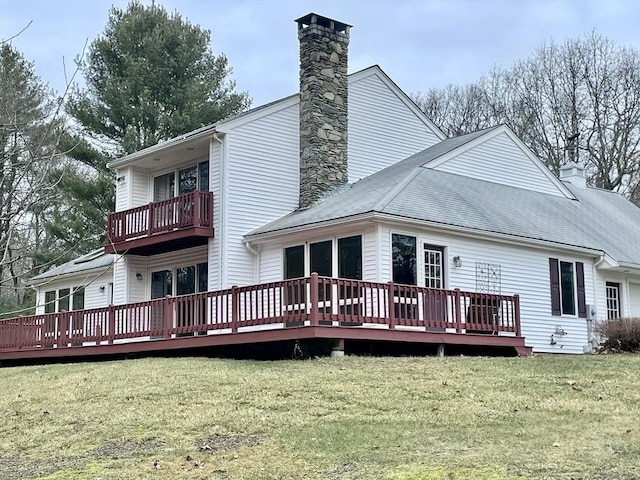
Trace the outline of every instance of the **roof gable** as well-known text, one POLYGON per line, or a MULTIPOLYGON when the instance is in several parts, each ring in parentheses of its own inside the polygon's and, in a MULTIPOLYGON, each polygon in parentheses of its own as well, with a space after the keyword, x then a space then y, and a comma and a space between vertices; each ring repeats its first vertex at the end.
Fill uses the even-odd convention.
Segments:
POLYGON ((474 140, 451 152, 429 162, 425 167, 444 172, 460 175, 513 187, 520 188, 542 193, 575 199, 572 193, 549 170, 516 136, 506 125, 501 125, 492 129, 486 130, 484 134, 474 140))
POLYGON ((425 126, 432 133, 441 140, 447 139, 446 135, 440 130, 438 126, 429 119, 425 114, 397 84, 377 65, 373 65, 369 67, 349 75, 348 79, 350 85, 371 77, 375 77, 381 81, 425 126))

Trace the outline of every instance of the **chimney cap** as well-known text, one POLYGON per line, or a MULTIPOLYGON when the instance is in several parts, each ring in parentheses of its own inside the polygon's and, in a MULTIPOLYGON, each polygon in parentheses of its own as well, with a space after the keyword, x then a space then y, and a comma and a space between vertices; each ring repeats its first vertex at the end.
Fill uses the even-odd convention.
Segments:
POLYGON ((347 32, 353 26, 348 24, 331 19, 327 17, 322 16, 312 12, 299 18, 294 21, 298 24, 298 28, 301 29, 307 26, 315 24, 328 28, 332 29, 339 32, 347 32))
POLYGON ((580 176, 584 176, 584 168, 575 162, 572 161, 559 168, 561 176, 568 176, 572 174, 576 174, 580 176))

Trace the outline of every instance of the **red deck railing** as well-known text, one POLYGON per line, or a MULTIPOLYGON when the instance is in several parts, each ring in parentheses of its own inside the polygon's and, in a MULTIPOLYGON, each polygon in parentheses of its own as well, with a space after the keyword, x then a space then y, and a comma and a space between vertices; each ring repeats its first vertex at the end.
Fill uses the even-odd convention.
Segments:
POLYGON ((520 337, 519 297, 452 290, 440 290, 390 283, 379 283, 313 276, 309 277, 161 299, 125 305, 114 305, 103 308, 27 316, 0 321, 0 350, 13 350, 43 348, 62 348, 85 345, 107 345, 116 342, 177 338, 188 334, 235 333, 254 330, 261 325, 282 328, 301 326, 370 327, 441 332, 460 334, 498 334, 506 331, 520 337))
POLYGON ((194 191, 180 196, 119 212, 109 213, 107 220, 107 245, 122 243, 134 239, 191 227, 200 227, 211 228, 213 224, 213 194, 209 192, 194 191))

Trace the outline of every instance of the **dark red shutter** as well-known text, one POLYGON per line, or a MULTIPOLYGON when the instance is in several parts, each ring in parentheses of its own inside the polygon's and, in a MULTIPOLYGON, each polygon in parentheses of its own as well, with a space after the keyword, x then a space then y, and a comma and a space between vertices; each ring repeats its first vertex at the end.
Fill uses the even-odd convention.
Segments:
POLYGON ((577 290, 578 310, 578 314, 579 318, 587 318, 586 299, 585 290, 584 269, 584 265, 580 262, 576 262, 576 280, 577 290))
POLYGON ((551 303, 552 311, 552 315, 561 315, 560 287, 559 268, 558 259, 553 258, 549 258, 550 281, 551 303))

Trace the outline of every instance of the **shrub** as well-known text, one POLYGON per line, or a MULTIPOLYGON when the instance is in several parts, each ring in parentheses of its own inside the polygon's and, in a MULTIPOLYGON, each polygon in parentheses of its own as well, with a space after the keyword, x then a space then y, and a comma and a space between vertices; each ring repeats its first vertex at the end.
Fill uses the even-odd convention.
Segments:
POLYGON ((604 321, 598 323, 595 330, 603 339, 600 349, 612 351, 637 352, 640 351, 640 318, 621 318, 604 321))

